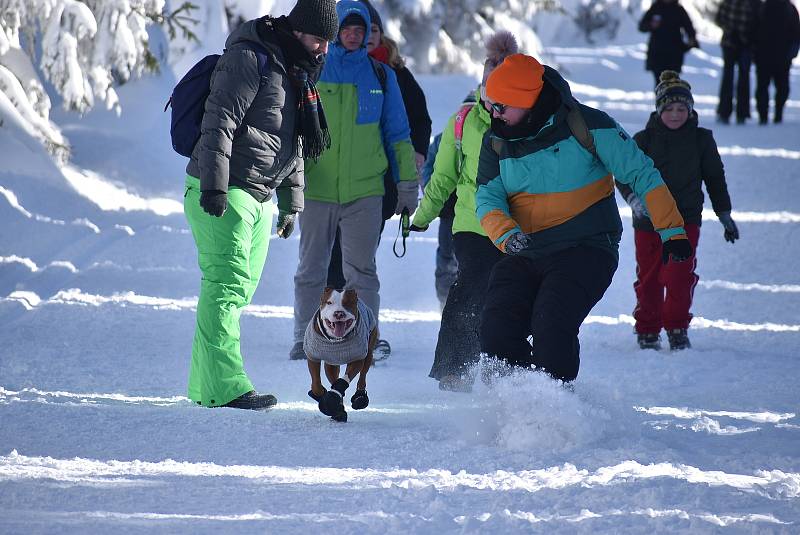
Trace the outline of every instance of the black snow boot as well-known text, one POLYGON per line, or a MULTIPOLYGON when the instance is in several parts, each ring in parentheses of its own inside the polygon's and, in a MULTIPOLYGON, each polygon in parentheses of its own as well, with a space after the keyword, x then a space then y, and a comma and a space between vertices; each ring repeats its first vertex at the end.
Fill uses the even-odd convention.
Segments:
POLYGON ((670 349, 674 351, 687 349, 692 347, 688 336, 687 329, 672 329, 667 331, 668 341, 669 339, 670 349))
POLYGON ((391 354, 391 347, 388 341, 383 339, 379 339, 373 351, 373 362, 379 362, 387 359, 391 354))
POLYGON ((253 390, 248 392, 237 398, 221 406, 224 407, 253 410, 268 410, 278 402, 275 396, 268 394, 260 394, 253 390))
POLYGON ((366 408, 369 404, 369 399, 366 390, 356 390, 355 394, 351 398, 351 407, 355 410, 360 410, 366 408))
POLYGON ((661 339, 659 333, 637 333, 637 341, 639 345, 640 349, 648 349, 661 350, 661 339))
POLYGON ((319 402, 318 407, 322 413, 333 418, 338 421, 346 421, 346 415, 343 403, 343 398, 346 390, 349 385, 346 380, 339 378, 332 384, 330 389, 326 393, 319 402), (340 420, 342 414, 344 414, 344 419, 340 420))

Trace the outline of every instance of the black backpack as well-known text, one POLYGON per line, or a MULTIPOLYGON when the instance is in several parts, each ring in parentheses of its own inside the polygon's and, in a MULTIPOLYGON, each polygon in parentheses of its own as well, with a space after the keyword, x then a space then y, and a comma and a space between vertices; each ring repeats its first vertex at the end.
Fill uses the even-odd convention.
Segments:
MULTIPOLYGON (((205 103, 210 93, 210 86, 212 74, 221 55, 216 53, 205 57, 196 63, 176 85, 164 109, 172 108, 170 131, 173 149, 179 154, 186 157, 191 157, 192 152, 201 134, 201 125, 205 109, 205 103)), ((255 52, 258 62, 259 75, 264 75, 268 61, 268 51, 262 46, 254 42, 247 42, 246 47, 255 52)))

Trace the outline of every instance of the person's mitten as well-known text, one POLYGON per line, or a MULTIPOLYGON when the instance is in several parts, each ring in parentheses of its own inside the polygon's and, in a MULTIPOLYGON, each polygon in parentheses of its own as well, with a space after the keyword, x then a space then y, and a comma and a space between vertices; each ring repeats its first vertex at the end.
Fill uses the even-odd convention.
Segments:
POLYGON ((727 242, 734 243, 739 237, 739 232, 737 227, 731 216, 730 211, 717 214, 720 222, 724 228, 724 237, 727 242))
POLYGON ((296 212, 287 212, 280 209, 277 221, 276 233, 280 238, 287 239, 292 233, 295 225, 296 217, 296 212))
POLYGON ((334 417, 345 411, 344 410, 343 399, 345 392, 349 385, 349 383, 343 378, 338 378, 331 386, 331 387, 322 398, 319 403, 318 407, 321 412, 328 416, 334 417))
POLYGON ((662 258, 663 264, 667 264, 671 255, 674 262, 682 262, 688 260, 693 253, 691 245, 687 238, 681 238, 677 239, 670 239, 663 243, 662 248, 662 258))
POLYGON ((507 238, 505 242, 505 253, 515 255, 527 248, 530 243, 530 237, 522 232, 518 232, 507 238))
POLYGON ((635 195, 632 191, 625 199, 625 200, 629 205, 632 211, 634 218, 643 218, 648 217, 643 203, 639 197, 635 195))
POLYGON ((227 209, 227 193, 219 190, 207 190, 201 192, 199 203, 203 210, 210 215, 217 217, 221 217, 227 209))
POLYGON ((400 215, 405 208, 409 214, 413 214, 418 205, 418 184, 415 179, 414 181, 401 181, 397 183, 398 199, 395 211, 395 215, 400 215))

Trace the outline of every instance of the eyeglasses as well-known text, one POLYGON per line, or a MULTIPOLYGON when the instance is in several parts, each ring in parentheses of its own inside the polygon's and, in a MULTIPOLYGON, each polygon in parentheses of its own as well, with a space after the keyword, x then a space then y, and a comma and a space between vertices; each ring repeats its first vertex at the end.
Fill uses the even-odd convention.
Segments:
POLYGON ((495 102, 491 103, 491 107, 497 114, 502 115, 506 111, 507 105, 495 102))

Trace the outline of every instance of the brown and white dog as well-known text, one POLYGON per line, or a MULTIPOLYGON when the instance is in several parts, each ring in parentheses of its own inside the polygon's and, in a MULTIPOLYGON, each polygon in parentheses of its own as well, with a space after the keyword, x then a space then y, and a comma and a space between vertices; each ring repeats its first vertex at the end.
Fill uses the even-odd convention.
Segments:
POLYGON ((356 410, 366 408, 369 403, 366 387, 366 377, 373 360, 373 353, 378 337, 377 321, 372 311, 358 297, 355 289, 338 290, 326 287, 321 297, 319 310, 314 314, 305 332, 304 349, 311 378, 311 388, 307 394, 317 402, 320 411, 338 421, 348 421, 343 401, 345 392, 355 376, 359 376, 355 393, 351 398, 351 407, 356 410), (325 362, 325 373, 331 384, 330 391, 324 388, 321 381, 321 363, 325 362), (344 377, 339 377, 341 365, 346 365, 344 377))

